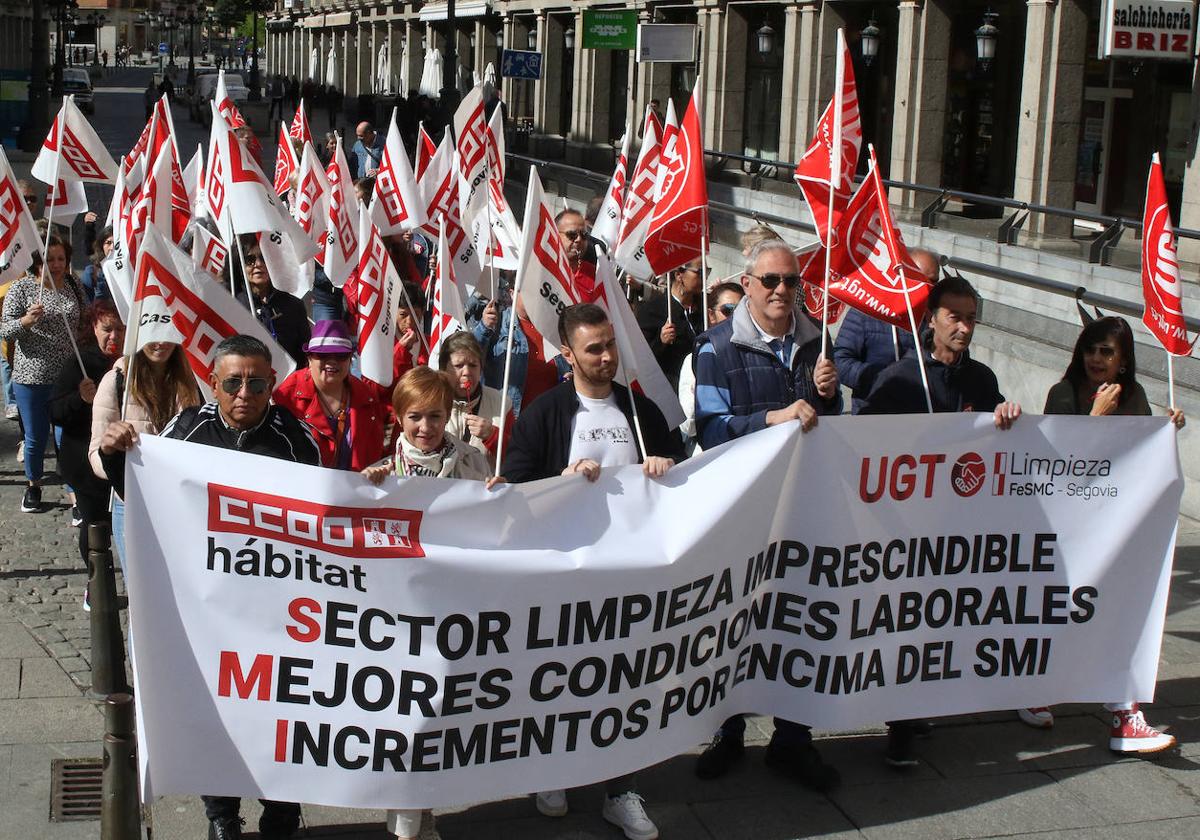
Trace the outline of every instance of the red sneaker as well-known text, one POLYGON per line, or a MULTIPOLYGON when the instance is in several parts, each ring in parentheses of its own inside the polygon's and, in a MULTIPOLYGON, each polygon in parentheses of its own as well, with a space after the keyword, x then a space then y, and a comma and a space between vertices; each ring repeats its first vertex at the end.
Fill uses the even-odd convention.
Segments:
POLYGON ((1113 712, 1112 725, 1110 733, 1110 749, 1115 752, 1144 754, 1157 753, 1176 746, 1176 737, 1158 731, 1147 723, 1141 711, 1135 705, 1133 709, 1113 712))

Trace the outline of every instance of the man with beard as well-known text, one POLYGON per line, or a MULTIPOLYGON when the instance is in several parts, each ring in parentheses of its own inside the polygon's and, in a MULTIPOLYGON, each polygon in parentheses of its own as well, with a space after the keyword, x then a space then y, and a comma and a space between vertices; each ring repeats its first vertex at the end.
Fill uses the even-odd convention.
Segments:
POLYGON ((578 298, 582 302, 591 302, 595 299, 596 246, 587 233, 586 220, 582 214, 575 210, 567 209, 556 214, 555 221, 571 273, 571 280, 578 298))

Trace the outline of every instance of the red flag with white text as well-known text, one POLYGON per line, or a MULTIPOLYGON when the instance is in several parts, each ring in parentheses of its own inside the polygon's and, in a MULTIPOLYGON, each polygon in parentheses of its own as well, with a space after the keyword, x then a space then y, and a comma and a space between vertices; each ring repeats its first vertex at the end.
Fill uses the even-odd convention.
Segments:
POLYGON ((289 136, 295 139, 301 140, 302 146, 305 143, 315 144, 306 112, 304 99, 302 98, 296 111, 289 129, 289 136))
POLYGON ((1182 306, 1182 288, 1176 240, 1168 206, 1162 168, 1158 153, 1154 153, 1150 168, 1144 212, 1141 268, 1144 303, 1143 323, 1170 354, 1178 356, 1190 356, 1193 342, 1189 341, 1182 306))
POLYGON ((827 245, 830 222, 830 199, 832 182, 833 203, 833 228, 837 230, 839 217, 847 206, 854 190, 854 179, 862 147, 862 126, 852 60, 843 33, 839 29, 835 77, 835 90, 830 103, 822 114, 810 145, 796 166, 794 178, 804 196, 821 242, 827 245))
POLYGON ((654 212, 645 244, 646 255, 655 274, 661 275, 704 255, 708 223, 708 200, 704 161, 703 139, 699 108, 700 84, 698 80, 677 132, 667 129, 660 160, 654 212))

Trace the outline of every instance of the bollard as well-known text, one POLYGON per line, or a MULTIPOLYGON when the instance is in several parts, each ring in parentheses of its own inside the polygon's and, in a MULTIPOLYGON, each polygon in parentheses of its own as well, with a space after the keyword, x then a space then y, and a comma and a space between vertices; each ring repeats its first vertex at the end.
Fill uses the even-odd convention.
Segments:
POLYGON ((102 786, 101 819, 101 840, 139 840, 141 833, 141 816, 138 790, 135 742, 133 723, 133 697, 127 693, 114 693, 105 698, 104 705, 105 726, 102 786))
POLYGON ((89 525, 88 544, 91 649, 91 694, 95 700, 103 700, 113 693, 130 691, 125 674, 125 649, 120 625, 109 526, 101 522, 89 525))

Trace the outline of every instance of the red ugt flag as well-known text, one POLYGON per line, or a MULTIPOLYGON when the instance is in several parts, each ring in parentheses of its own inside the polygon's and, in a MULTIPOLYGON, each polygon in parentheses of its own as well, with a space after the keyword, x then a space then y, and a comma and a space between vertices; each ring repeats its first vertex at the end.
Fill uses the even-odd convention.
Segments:
POLYGON ((1143 222, 1142 259, 1142 282, 1145 307, 1142 321, 1170 354, 1182 356, 1190 355, 1192 346, 1188 339, 1182 308, 1181 286, 1175 237, 1166 198, 1164 180, 1159 155, 1155 152, 1150 168, 1143 222))
POLYGON ((703 142, 699 112, 700 81, 698 80, 677 133, 664 138, 656 202, 645 246, 646 255, 654 272, 660 276, 703 255, 708 221, 708 200, 704 166, 703 142))
POLYGON ((849 202, 853 189, 853 177, 858 165, 862 142, 862 128, 852 60, 845 41, 843 31, 839 30, 834 96, 818 122, 813 140, 797 165, 794 177, 803 194, 822 243, 829 245, 831 182, 833 200, 832 226, 836 231, 839 217, 849 202))

